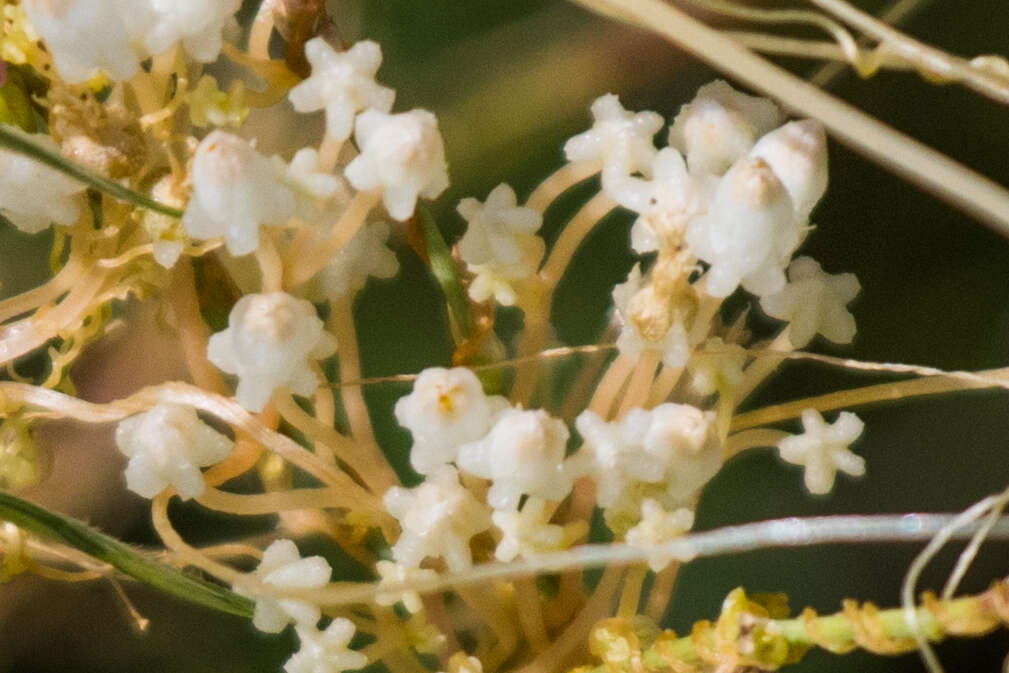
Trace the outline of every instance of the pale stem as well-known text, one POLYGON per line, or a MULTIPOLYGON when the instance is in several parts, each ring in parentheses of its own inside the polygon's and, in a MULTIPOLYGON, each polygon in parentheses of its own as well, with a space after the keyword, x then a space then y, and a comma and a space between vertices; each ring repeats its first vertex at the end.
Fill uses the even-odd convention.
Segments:
MULTIPOLYGON (((886 10, 880 14, 880 20, 892 25, 899 25, 929 5, 932 0, 894 0, 886 10)), ((845 64, 840 62, 832 62, 824 65, 809 78, 809 82, 819 87, 826 87, 845 70, 845 64)), ((881 67, 894 67, 888 62, 892 58, 883 44, 874 51, 881 67)))
POLYGON ((643 614, 656 622, 661 622, 672 596, 677 575, 681 566, 681 562, 673 561, 656 575, 647 599, 643 614))
POLYGON ((356 193, 347 208, 332 228, 326 238, 307 252, 304 259, 291 259, 289 254, 286 264, 284 283, 285 287, 295 287, 307 281, 326 265, 335 253, 352 239, 363 225, 368 214, 379 202, 382 194, 377 190, 356 193))
POLYGON ((851 408, 886 401, 897 401, 919 396, 933 395, 972 389, 980 389, 1003 386, 996 381, 1009 377, 1009 368, 978 371, 979 376, 992 378, 990 383, 937 376, 880 384, 830 393, 766 407, 734 416, 731 428, 733 432, 798 418, 804 409, 809 408, 824 412, 842 408, 851 408))
POLYGON ((275 25, 274 9, 276 5, 276 0, 263 0, 259 6, 257 13, 253 21, 249 36, 248 47, 248 53, 251 57, 264 60, 269 60, 269 41, 275 25))
POLYGON ((518 644, 518 636, 513 621, 493 595, 489 594, 490 585, 470 585, 466 587, 458 587, 456 591, 461 599, 490 627, 498 641, 495 647, 487 654, 482 662, 487 672, 493 672, 512 656, 518 644))
POLYGON ((788 432, 761 428, 756 428, 729 435, 723 447, 723 458, 726 460, 746 450, 761 447, 776 447, 779 441, 789 436, 788 432))
POLYGON ((250 438, 243 436, 237 436, 233 450, 226 459, 216 464, 204 472, 204 482, 209 486, 219 485, 239 476, 254 468, 263 452, 263 447, 258 443, 250 438))
POLYGON ((335 140, 326 133, 320 145, 318 161, 320 171, 327 174, 332 173, 336 166, 339 160, 341 151, 344 145, 344 141, 335 140))
POLYGON ((282 291, 284 270, 282 261, 271 233, 265 228, 261 228, 259 234, 259 244, 256 249, 255 254, 261 272, 263 293, 272 293, 282 291))
POLYGON ((610 420, 612 408, 628 378, 633 372, 635 363, 633 359, 619 354, 610 364, 605 374, 599 384, 587 408, 606 420, 610 420))
POLYGON ((374 451, 367 450, 360 438, 356 440, 342 435, 331 426, 325 425, 302 410, 289 394, 275 395, 274 400, 279 411, 289 423, 312 440, 316 446, 316 451, 328 456, 334 456, 356 473, 371 491, 378 494, 384 493, 388 488, 398 484, 398 480, 394 481, 384 457, 379 461, 374 451))
POLYGON ((883 43, 908 60, 917 64, 929 73, 963 83, 970 88, 1001 103, 1009 103, 1009 80, 975 67, 967 61, 915 40, 874 17, 841 0, 809 0, 814 4, 864 33, 883 43))
MULTIPOLYGON (((829 61, 838 66, 836 72, 843 72, 846 66, 852 64, 851 55, 836 43, 785 37, 763 33, 740 31, 726 31, 725 34, 748 48, 767 54, 829 61)), ((884 47, 878 49, 859 52, 857 58, 859 64, 862 68, 874 72, 879 69, 908 70, 914 67, 905 60, 887 52, 884 47)), ((817 80, 819 87, 824 85, 817 80)))
POLYGON ((593 625, 612 610, 612 602, 624 573, 622 568, 612 566, 606 568, 592 595, 576 618, 572 620, 561 634, 549 647, 534 658, 531 662, 513 673, 550 673, 559 669, 574 651, 584 644, 593 625))
POLYGON ((525 202, 525 206, 542 214, 560 195, 575 185, 593 176, 601 170, 601 166, 598 162, 583 161, 567 163, 544 180, 536 187, 525 202))
MULTIPOLYGON (((540 283, 536 290, 536 303, 525 314, 525 326, 519 338, 517 353, 519 358, 527 357, 542 350, 549 336, 551 299, 556 286, 579 246, 598 221, 618 205, 604 194, 599 193, 584 205, 566 225, 552 248, 539 274, 540 283)), ((527 404, 535 389, 537 368, 533 363, 516 368, 515 382, 512 387, 511 398, 514 402, 527 404)))
MULTIPOLYGON (((53 277, 44 284, 4 300, 0 302, 0 323, 33 310, 54 300, 78 283, 83 270, 80 251, 72 250, 70 258, 65 266, 53 277)), ((78 240, 75 235, 74 241, 78 240)))
POLYGON ((653 349, 645 349, 639 356, 628 383, 627 389, 619 406, 616 417, 620 418, 633 408, 643 407, 647 402, 655 376, 660 357, 658 352, 653 349))
POLYGON ((514 585, 518 619, 527 643, 535 655, 549 647, 549 639, 547 635, 541 600, 535 578, 523 578, 515 581, 514 585))
POLYGON ((667 401, 680 379, 684 370, 683 367, 671 367, 663 365, 655 381, 646 404, 646 408, 652 408, 661 404, 667 401))
POLYGON ((210 332, 200 313, 196 291, 192 262, 188 259, 180 258, 172 269, 166 293, 166 298, 172 308, 180 341, 188 371, 194 383, 207 390, 224 395, 230 394, 230 390, 225 384, 218 370, 207 358, 207 348, 210 332))
POLYGON ((566 392, 564 400, 558 415, 567 422, 572 422, 581 410, 587 407, 587 403, 598 380, 605 360, 605 351, 600 350, 585 356, 586 360, 574 381, 566 392))
POLYGON ((0 327, 0 364, 9 362, 37 348, 70 327, 87 314, 106 281, 108 276, 97 268, 93 268, 83 274, 64 299, 51 309, 38 312, 34 315, 0 327))
POLYGON ((352 509, 355 505, 353 497, 333 488, 311 488, 243 495, 225 492, 208 486, 202 495, 196 498, 197 502, 206 507, 217 511, 248 516, 271 514, 292 510, 342 507, 352 509))
POLYGON ((229 584, 233 584, 245 575, 231 567, 215 561, 199 550, 186 543, 174 528, 168 516, 167 507, 172 496, 170 491, 166 491, 154 497, 151 504, 152 512, 152 522, 155 530, 167 549, 171 550, 178 559, 186 565, 198 568, 229 584))
POLYGON ((761 350, 765 351, 751 363, 744 371, 743 380, 735 390, 736 399, 740 401, 744 400, 764 381, 777 370, 784 359, 784 355, 793 350, 789 334, 790 328, 786 326, 775 338, 771 343, 761 350), (779 350, 783 354, 781 358, 773 356, 772 353, 779 350))
POLYGON ((820 120, 839 140, 939 197, 990 224, 1004 234, 1009 233, 1009 190, 966 168, 948 157, 897 131, 783 70, 678 9, 658 0, 572 0, 598 12, 643 26, 660 34, 756 90, 777 99, 794 112, 820 120))
MULTIPOLYGON (((363 395, 363 388, 359 386, 341 386, 340 393, 351 434, 361 455, 351 465, 360 465, 364 471, 360 475, 380 493, 401 483, 392 469, 375 439, 366 402, 363 395)), ((352 299, 346 298, 331 305, 331 312, 326 323, 328 328, 337 338, 340 382, 361 379, 361 373, 358 343, 352 308, 352 299)))
POLYGON ((648 566, 641 564, 631 566, 627 571, 618 605, 617 616, 630 619, 637 615, 640 602, 643 585, 648 573, 648 566))

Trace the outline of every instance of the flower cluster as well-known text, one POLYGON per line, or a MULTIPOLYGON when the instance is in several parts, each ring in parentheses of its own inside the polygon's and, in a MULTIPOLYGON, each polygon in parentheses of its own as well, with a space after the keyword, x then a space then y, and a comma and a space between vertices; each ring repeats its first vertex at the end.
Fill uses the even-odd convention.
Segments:
MULTIPOLYGON (((20 488, 41 474, 29 423, 61 415, 92 423, 117 422, 115 444, 126 457, 125 487, 151 501, 154 526, 180 560, 217 578, 201 588, 272 635, 292 627, 301 647, 285 664, 286 673, 338 673, 380 663, 392 670, 553 670, 622 588, 621 611, 638 606, 649 567, 658 587, 673 580, 669 543, 690 531, 702 490, 734 452, 775 444, 783 461, 803 466, 806 489, 821 496, 832 489, 838 472, 861 476, 866 461, 849 450, 864 426, 848 411, 828 425, 819 406, 802 412, 802 434, 737 423, 739 407, 787 355, 821 335, 837 345, 852 342, 856 327, 848 306, 861 289, 853 274, 828 275, 812 257, 795 257, 827 185, 827 143, 819 121, 787 121, 777 105, 717 81, 704 87, 667 125, 660 113, 627 111, 612 93, 592 103, 593 126, 564 144, 566 163, 525 201, 508 183, 454 204, 467 229, 457 241, 444 241, 431 212, 417 213, 419 199, 437 199, 449 185, 446 154, 437 119, 425 109, 394 112, 395 91, 377 82, 383 52, 375 41, 338 45, 320 2, 263 2, 244 41, 232 32, 238 1, 24 0, 4 7, 3 97, 14 91, 30 113, 0 127, 0 214, 26 233, 55 226, 52 260, 63 267, 42 287, 0 303, 0 363, 6 366, 48 344, 52 372, 36 383, 0 384, 5 442, 0 451, 0 482, 20 488), (370 278, 392 279, 411 252, 432 269, 451 319, 452 367, 422 367, 389 415, 371 396, 402 377, 373 378, 353 302, 370 278), (67 364, 113 322, 109 305, 130 297, 159 304, 156 323, 178 347, 189 382, 160 383, 108 404, 74 400, 67 364), (618 207, 634 215, 628 244, 641 257, 612 293, 616 337, 583 349, 558 345, 549 320, 553 291, 594 222, 618 207), (212 550, 192 547, 172 527, 171 496, 236 515, 275 515, 277 531, 262 551, 259 537, 212 550), (602 190, 564 226, 550 254, 539 232, 550 199, 598 173, 602 190), (256 107, 300 123, 316 115, 318 142, 286 145, 246 124, 256 107), (606 572, 592 590, 572 566, 602 559, 597 512, 632 569, 606 572), (786 324, 773 340, 754 340, 749 312, 724 301, 741 287, 765 315, 786 324), (409 466, 390 459, 387 434, 372 426, 380 415, 393 417, 410 434, 409 466), (344 581, 330 564, 338 549, 368 568, 371 578, 344 581), (526 312, 514 338, 500 324, 494 304, 526 312), (330 549, 304 558, 295 540, 310 535, 330 549), (254 570, 217 555, 226 551, 260 559, 254 570), (586 354, 552 370, 545 359, 586 354), (580 366, 575 384, 552 373, 580 366), (47 81, 30 89, 19 76, 26 73, 47 81), (474 587, 474 573, 495 583, 474 587)), ((29 554, 20 537, 5 529, 1 543, 29 554)))

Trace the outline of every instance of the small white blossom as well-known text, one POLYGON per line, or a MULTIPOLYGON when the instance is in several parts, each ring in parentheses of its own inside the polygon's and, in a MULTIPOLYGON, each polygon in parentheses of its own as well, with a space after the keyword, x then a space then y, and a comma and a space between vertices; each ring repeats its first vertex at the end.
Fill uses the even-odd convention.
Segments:
POLYGON ((221 50, 225 28, 234 23, 234 16, 241 4, 241 0, 217 0, 211 3, 204 0, 147 0, 153 13, 150 23, 143 30, 143 44, 147 54, 154 55, 163 53, 176 43, 181 42, 184 49, 195 60, 202 63, 209 63, 217 59, 221 50))
POLYGON ((737 344, 725 343, 719 336, 707 339, 702 349, 693 353, 688 363, 688 368, 692 374, 691 386, 698 394, 706 395, 731 391, 741 383, 743 378, 743 366, 746 360, 746 350, 737 344))
POLYGON ((656 154, 651 171, 652 176, 650 180, 627 176, 607 181, 604 191, 621 205, 639 215, 631 230, 631 246, 639 255, 665 248, 674 248, 679 245, 688 222, 706 209, 709 189, 706 187, 709 181, 690 176, 681 153, 672 148, 664 148, 656 154))
POLYGON ((681 312, 673 310, 673 319, 663 334, 656 340, 649 339, 642 332, 643 322, 635 319, 638 309, 642 309, 646 319, 657 313, 665 314, 671 309, 663 302, 660 311, 651 312, 650 307, 640 305, 639 302, 648 302, 651 298, 643 286, 640 264, 635 264, 625 282, 614 287, 612 296, 621 328, 620 334, 617 340, 617 346, 621 354, 635 359, 645 350, 656 350, 660 352, 662 362, 669 367, 682 367, 687 361, 690 349, 687 331, 683 321, 681 312))
MULTIPOLYGON (((645 550, 651 550, 683 535, 694 525, 694 512, 686 508, 680 508, 668 513, 659 502, 647 498, 642 502, 640 522, 626 533, 625 541, 630 546, 645 550)), ((652 552, 648 558, 649 567, 655 572, 661 572, 673 559, 658 552, 652 552)))
POLYGON ((501 184, 489 193, 485 202, 481 203, 475 198, 465 198, 457 205, 457 211, 468 222, 466 232, 458 243, 460 256, 469 265, 485 264, 493 262, 504 265, 510 265, 518 262, 521 255, 520 247, 517 241, 534 235, 542 223, 542 216, 535 210, 518 206, 514 190, 506 184, 501 184))
POLYGON ((485 264, 469 264, 466 269, 474 274, 468 290, 469 297, 476 302, 492 300, 503 306, 512 306, 519 302, 520 295, 525 285, 536 273, 545 254, 545 242, 539 236, 531 235, 514 238, 514 243, 518 251, 518 260, 513 264, 505 264, 492 261, 485 264))
MULTIPOLYGON (((332 570, 327 561, 320 556, 302 558, 294 542, 287 539, 273 541, 264 551, 263 557, 253 574, 260 582, 279 589, 302 590, 320 588, 329 582, 332 570)), ((307 602, 290 599, 277 599, 266 596, 255 596, 239 582, 233 589, 240 595, 256 598, 253 623, 256 628, 267 633, 278 633, 292 622, 312 629, 319 620, 321 615, 320 607, 307 602)))
POLYGON ((509 562, 520 556, 530 558, 538 554, 563 550, 587 532, 587 523, 581 520, 564 526, 549 523, 550 513, 547 509, 545 500, 530 497, 524 504, 521 511, 493 511, 492 521, 503 534, 495 550, 495 558, 503 562, 509 562))
POLYGON ((784 116, 771 100, 741 94, 721 79, 700 87, 694 100, 683 106, 670 129, 669 144, 685 154, 692 173, 722 175, 732 164, 749 153, 757 139, 781 123, 784 116))
POLYGON ((563 421, 552 417, 543 410, 506 409, 498 415, 495 424, 486 437, 460 447, 457 462, 460 469, 480 477, 493 480, 487 495, 487 501, 495 510, 513 510, 517 507, 522 494, 550 500, 562 500, 569 493, 572 483, 572 476, 564 461, 569 431, 563 421))
POLYGON ((305 55, 312 67, 311 76, 293 88, 289 94, 289 98, 297 112, 309 112, 325 109, 327 135, 338 141, 346 140, 352 132, 356 114, 368 108, 387 114, 393 106, 395 95, 393 90, 376 83, 375 76, 381 64, 382 56, 380 45, 371 41, 361 41, 345 52, 338 52, 321 37, 316 37, 305 43, 305 55))
POLYGON ((228 456, 233 448, 233 442, 200 420, 193 408, 162 402, 148 411, 122 420, 116 428, 115 439, 118 448, 129 460, 125 473, 128 488, 146 498, 152 498, 169 486, 173 486, 182 500, 201 496, 205 487, 200 467, 215 464, 228 456))
POLYGON ((592 161, 602 164, 605 179, 638 172, 648 174, 656 151, 653 138, 665 122, 657 112, 647 111, 635 113, 625 110, 615 94, 607 94, 596 99, 591 106, 594 123, 592 128, 569 139, 563 148, 568 161, 592 161))
POLYGON ((614 505, 637 482, 661 485, 664 506, 687 505, 719 469, 722 461, 721 450, 713 429, 714 415, 688 405, 666 403, 647 411, 639 408, 632 409, 620 420, 607 423, 592 411, 583 411, 576 420, 576 426, 584 441, 582 462, 588 460, 597 490, 597 501, 602 508, 614 505))
MULTIPOLYGON (((68 226, 74 224, 79 216, 82 204, 81 194, 86 186, 28 156, 10 150, 0 149, 0 169, 3 177, 0 181, 0 211, 15 227, 27 233, 37 233, 47 228, 53 223, 68 226)), ((49 135, 43 134, 28 134, 13 126, 4 124, 2 128, 58 154, 60 149, 49 135)))
POLYGON ((311 282, 309 288, 309 297, 314 300, 326 299, 336 302, 353 295, 364 287, 369 277, 384 279, 394 278, 400 269, 396 255, 386 244, 390 231, 389 223, 381 220, 362 226, 351 240, 333 255, 325 267, 319 271, 311 282))
POLYGON ((347 618, 337 617, 325 630, 321 631, 313 627, 299 625, 295 627, 300 643, 300 648, 284 665, 284 672, 289 673, 340 673, 344 671, 360 669, 368 664, 367 655, 350 649, 349 645, 355 631, 355 625, 347 618))
POLYGON ((793 203, 798 221, 805 222, 816 204, 826 191, 828 180, 827 138, 822 124, 811 118, 788 123, 762 137, 753 148, 750 156, 759 157, 768 163, 788 191, 793 203))
POLYGON ((760 298, 760 306, 770 316, 789 322, 789 338, 795 348, 805 347, 818 333, 834 343, 843 344, 851 343, 856 331, 855 319, 846 307, 858 294, 861 286, 854 274, 846 273, 833 275, 825 273, 818 262, 808 257, 799 257, 792 262, 788 269, 789 283, 778 293, 760 298))
POLYGON ((459 483, 456 470, 450 466, 442 466, 418 486, 412 489, 393 487, 384 495, 383 501, 388 512, 398 519, 402 531, 399 539, 392 548, 393 558, 403 565, 415 567, 427 557, 443 557, 449 570, 455 572, 467 571, 473 564, 469 544, 470 538, 488 529, 491 523, 488 509, 459 483))
POLYGON ((808 491, 814 494, 826 494, 832 489, 838 470, 853 476, 862 476, 865 472, 865 460, 851 452, 848 447, 862 434, 865 425, 854 413, 841 412, 835 424, 827 424, 816 409, 806 409, 802 413, 803 434, 788 437, 779 441, 780 458, 790 463, 804 466, 804 482, 808 491))
POLYGON ((193 192, 183 218, 183 225, 193 238, 206 239, 224 235, 228 252, 239 257, 255 250, 259 243, 259 227, 263 224, 282 225, 294 212, 295 205, 293 192, 280 180, 275 163, 256 152, 248 142, 234 135, 215 130, 199 144, 193 160, 192 171, 193 192))
POLYGON ((81 83, 102 72, 117 81, 127 80, 137 73, 141 59, 163 53, 178 41, 194 60, 206 63, 215 60, 220 53, 224 31, 235 23, 233 17, 240 4, 240 0, 223 0, 208 3, 204 0, 58 0, 25 0, 22 4, 31 23, 43 38, 61 77, 69 83, 81 83))
POLYGON ((142 31, 150 15, 150 9, 144 0, 23 0, 22 5, 32 25, 42 37, 62 79, 71 84, 84 82, 102 71, 117 81, 129 79, 139 71, 139 61, 144 57, 135 47, 135 36, 142 31))
POLYGON ((318 151, 308 147, 297 150, 290 163, 285 166, 285 181, 294 189, 306 195, 316 199, 327 199, 339 193, 341 189, 346 187, 337 176, 319 171, 318 151))
POLYGON ((391 115, 370 108, 356 118, 355 139, 361 152, 346 168, 345 175, 355 188, 362 191, 381 189, 386 210, 395 220, 404 221, 413 215, 417 197, 436 198, 449 184, 444 148, 436 117, 428 111, 417 109, 409 112, 391 115))
POLYGON ((802 239, 802 229, 797 223, 789 194, 770 166, 761 158, 747 157, 736 163, 725 175, 719 184, 707 214, 693 220, 687 227, 686 240, 691 253, 712 265, 707 274, 707 291, 714 297, 727 297, 741 284, 748 292, 761 296, 778 292, 785 284, 784 267, 802 239))
POLYGON ((315 392, 318 382, 307 361, 329 357, 336 349, 336 339, 323 329, 323 325, 311 303, 282 292, 265 294, 244 295, 234 306, 229 316, 229 328, 210 337, 207 358, 224 372, 237 375, 239 379, 236 394, 237 401, 248 410, 257 412, 263 409, 277 387, 286 386, 296 394, 306 396, 315 392))
MULTIPOLYGON (((376 564, 376 569, 380 576, 380 585, 406 583, 404 582, 433 580, 437 577, 437 573, 429 569, 410 567, 387 560, 379 560, 376 564)), ((420 612, 425 608, 418 592, 414 591, 406 591, 401 593, 382 593, 376 594, 375 601, 378 605, 391 606, 400 601, 410 614, 420 612)))
POLYGON ((413 439, 410 458, 412 467, 421 474, 428 474, 442 465, 456 460, 461 445, 481 439, 491 428, 496 414, 508 407, 508 402, 501 396, 486 396, 479 380, 473 372, 465 368, 428 368, 423 371, 415 382, 412 393, 397 401, 394 411, 397 421, 411 432, 413 439))

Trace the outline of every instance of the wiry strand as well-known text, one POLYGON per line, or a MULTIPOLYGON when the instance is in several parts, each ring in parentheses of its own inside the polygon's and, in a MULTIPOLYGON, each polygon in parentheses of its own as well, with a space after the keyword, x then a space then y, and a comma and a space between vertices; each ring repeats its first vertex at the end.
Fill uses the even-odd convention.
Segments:
MULTIPOLYGON (((983 524, 971 523, 948 530, 951 524, 960 520, 963 515, 945 514, 909 513, 894 515, 860 515, 801 518, 793 517, 727 527, 685 535, 670 542, 647 550, 620 544, 583 545, 566 551, 543 554, 519 562, 484 564, 466 572, 442 575, 436 579, 382 586, 381 592, 414 591, 428 593, 486 581, 615 564, 643 563, 654 553, 682 561, 747 552, 761 549, 801 547, 828 544, 907 543, 930 540, 943 531, 947 531, 947 539, 969 539, 983 524)), ((370 601, 379 590, 374 585, 350 588, 326 589, 311 594, 324 605, 340 605, 370 601)), ((989 530, 988 540, 1009 540, 1009 517, 1001 517, 989 530)))

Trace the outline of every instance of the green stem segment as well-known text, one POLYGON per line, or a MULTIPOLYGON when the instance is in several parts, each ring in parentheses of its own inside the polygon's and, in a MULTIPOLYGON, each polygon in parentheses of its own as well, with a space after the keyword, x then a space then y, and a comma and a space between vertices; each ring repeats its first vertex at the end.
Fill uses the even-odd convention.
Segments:
MULTIPOLYGON (((844 653, 860 648, 879 654, 898 654, 915 650, 914 633, 906 621, 902 608, 879 610, 872 604, 846 600, 840 613, 821 617, 808 607, 798 618, 778 618, 787 607, 781 597, 753 601, 740 589, 735 589, 724 601, 721 614, 716 622, 702 621, 695 624, 689 636, 679 637, 672 631, 659 632, 655 626, 642 618, 607 620, 596 626, 591 639, 592 652, 603 661, 601 666, 578 669, 580 673, 680 673, 709 670, 723 666, 741 669, 773 670, 797 661, 812 647, 820 647, 835 653, 844 653)), ((928 592, 916 612, 919 630, 929 641, 939 641, 947 636, 978 637, 1009 620, 1009 583, 999 582, 982 594, 941 601, 928 592)))
POLYGON ((182 218, 184 211, 161 203, 143 194, 130 189, 117 182, 93 173, 76 163, 69 161, 58 154, 40 146, 11 127, 0 125, 0 147, 28 156, 89 186, 110 196, 147 209, 175 218, 182 218))
POLYGON ((63 543, 113 567, 124 574, 164 592, 193 603, 229 614, 250 618, 254 609, 254 602, 225 588, 185 573, 177 569, 154 562, 135 549, 70 518, 55 514, 7 493, 0 492, 0 518, 36 535, 63 543))
POLYGON ((445 295, 457 344, 470 338, 470 326, 469 305, 464 288, 459 278, 455 261, 451 258, 451 253, 430 211, 422 206, 417 206, 417 213, 431 270, 445 295))

